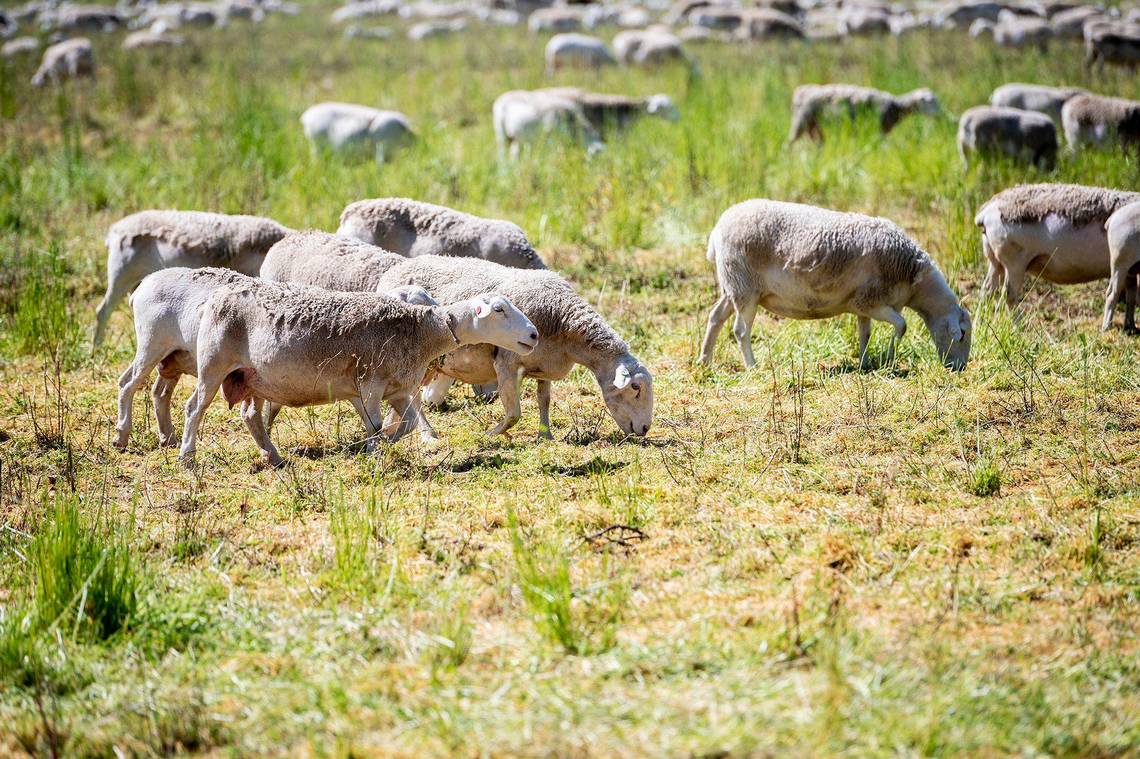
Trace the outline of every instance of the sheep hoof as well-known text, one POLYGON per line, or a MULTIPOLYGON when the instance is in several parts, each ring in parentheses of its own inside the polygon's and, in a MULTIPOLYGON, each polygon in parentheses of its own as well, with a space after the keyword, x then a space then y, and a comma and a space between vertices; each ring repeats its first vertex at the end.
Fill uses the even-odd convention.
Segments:
POLYGON ((547 429, 540 429, 537 435, 537 439, 541 441, 543 440, 550 441, 554 440, 552 433, 547 429))

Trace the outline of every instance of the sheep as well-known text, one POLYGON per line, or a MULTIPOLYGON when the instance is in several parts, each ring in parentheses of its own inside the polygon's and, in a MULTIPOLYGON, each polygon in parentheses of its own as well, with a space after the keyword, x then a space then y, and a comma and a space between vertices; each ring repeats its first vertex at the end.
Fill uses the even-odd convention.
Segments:
POLYGON ((976 153, 981 155, 997 153, 1003 153, 1013 158, 1022 160, 1026 159, 1044 169, 1051 169, 1055 164, 1058 145, 1056 128, 1049 117, 1037 112, 993 106, 977 106, 967 110, 960 117, 957 135, 958 150, 965 168, 969 169, 969 156, 976 153))
POLYGON ((132 32, 125 37, 121 47, 125 50, 162 47, 179 47, 185 43, 185 37, 178 35, 148 29, 132 32))
POLYGON ((111 226, 106 237, 107 257, 107 287, 105 295, 98 307, 93 343, 100 345, 108 321, 118 303, 147 275, 164 268, 221 266, 252 275, 257 274, 266 252, 289 231, 272 219, 253 216, 235 216, 195 211, 147 210, 123 218, 111 226))
POLYGON ((414 306, 391 297, 368 293, 339 292, 253 280, 215 290, 203 307, 197 338, 197 385, 188 402, 180 454, 184 466, 193 467, 198 433, 205 412, 220 390, 229 405, 242 404, 242 416, 266 463, 276 467, 283 463, 264 426, 261 412, 265 402, 298 407, 350 400, 365 425, 370 451, 381 435, 382 403, 386 401, 401 417, 396 430, 384 439, 394 443, 419 423, 419 415, 412 403, 430 361, 459 346, 483 342, 524 356, 534 351, 540 338, 534 324, 502 295, 485 294, 441 307, 414 306))
POLYGON ((448 21, 423 21, 415 24, 408 29, 407 36, 409 40, 417 41, 445 36, 458 32, 463 31, 468 27, 466 22, 462 17, 448 21))
POLYGON ((1099 146, 1116 142, 1126 148, 1140 146, 1140 101, 1086 94, 1069 99, 1062 109, 1062 121, 1064 133, 1070 148, 1074 150, 1089 145, 1099 146))
POLYGON ((1111 329, 1114 309, 1123 295, 1126 299, 1126 308, 1124 326, 1126 332, 1136 333, 1135 316, 1138 280, 1140 276, 1140 199, 1119 209, 1104 223, 1110 256, 1110 280, 1107 288, 1102 330, 1111 329))
POLYGON ((652 423, 653 389, 651 372, 631 353, 628 346, 594 309, 563 278, 553 272, 511 269, 484 260, 425 256, 405 260, 381 275, 379 288, 387 288, 406 283, 421 285, 443 304, 495 291, 510 299, 536 326, 540 336, 538 349, 529 354, 477 345, 464 351, 462 362, 445 359, 439 372, 474 385, 496 382, 506 415, 488 434, 506 434, 520 419, 519 382, 523 376, 538 379, 540 437, 551 438, 549 410, 552 382, 564 378, 575 364, 582 364, 595 375, 609 412, 622 432, 644 437, 652 423))
POLYGON ((0 50, 0 58, 11 58, 39 51, 40 44, 37 38, 29 36, 22 36, 10 40, 4 43, 0 50))
POLYGON ((561 33, 578 31, 583 28, 584 24, 583 14, 579 10, 563 7, 548 7, 538 9, 532 12, 528 18, 528 28, 532 33, 547 32, 561 33))
POLYGON ((580 106, 585 117, 598 133, 603 133, 611 127, 624 129, 633 121, 645 115, 651 115, 673 122, 679 120, 679 111, 667 95, 659 94, 641 98, 590 92, 575 87, 561 87, 542 90, 543 92, 570 99, 580 106))
POLYGON ((1108 246, 1103 225, 1114 211, 1129 203, 1140 199, 1140 194, 1096 187, 1066 184, 1031 184, 1012 187, 996 194, 980 208, 974 222, 982 231, 982 248, 989 266, 983 285, 983 291, 992 295, 1002 288, 1007 305, 1012 308, 1020 301, 1026 273, 1057 284, 1083 283, 1108 277, 1110 273, 1108 246))
POLYGON ((60 83, 65 79, 86 78, 95 78, 95 65, 93 49, 91 41, 84 37, 77 37, 51 45, 44 51, 41 64, 31 80, 32 86, 41 87, 49 82, 60 83))
POLYGON ((563 33, 552 36, 545 47, 545 59, 547 75, 551 74, 563 67, 586 67, 599 68, 609 65, 615 65, 617 61, 604 41, 596 37, 578 33, 563 33))
POLYGON ((407 116, 395 111, 381 110, 361 105, 337 102, 323 102, 307 108, 300 118, 305 135, 315 147, 324 146, 336 151, 362 151, 371 152, 379 162, 383 162, 394 152, 412 143, 416 138, 407 116))
POLYGON ((345 38, 352 39, 362 39, 387 40, 392 38, 393 34, 391 28, 380 26, 364 27, 357 25, 350 25, 345 28, 344 34, 345 38))
POLYGON ((514 90, 502 94, 494 102, 492 108, 493 124, 500 156, 508 149, 511 160, 517 159, 522 143, 532 141, 539 136, 561 131, 587 143, 592 153, 601 147, 600 133, 587 119, 582 107, 570 97, 550 91, 538 90, 534 91, 514 90))
POLYGON ((1140 64, 1140 33, 1132 33, 1122 30, 1116 31, 1106 31, 1093 35, 1086 39, 1085 45, 1086 53, 1086 67, 1091 69, 1095 66, 1102 70, 1106 63, 1127 66, 1133 68, 1140 64))
POLYGON ((850 36, 890 32, 892 13, 887 9, 871 6, 845 6, 840 9, 838 16, 838 32, 845 36, 850 36))
POLYGON ((1047 49, 1048 43, 1054 34, 1047 20, 1033 17, 1022 17, 1008 11, 1003 11, 993 30, 994 41, 997 45, 1007 47, 1020 47, 1030 45, 1034 45, 1043 50, 1047 49))
POLYGON ((717 338, 731 311, 736 313, 733 331, 748 369, 756 365, 751 344, 751 330, 758 305, 776 314, 795 319, 820 319, 851 312, 857 316, 861 365, 869 366, 867 352, 872 319, 891 323, 895 330, 887 360, 892 360, 895 343, 905 335, 906 322, 900 311, 905 307, 917 311, 924 320, 943 363, 956 372, 966 367, 971 343, 971 320, 929 256, 889 220, 786 202, 758 199, 739 203, 723 213, 709 236, 708 259, 714 263, 721 296, 711 311, 699 361, 710 364, 717 338))
POLYGON ((1058 125, 1061 121, 1061 111, 1065 102, 1078 95, 1087 94, 1085 90, 1073 87, 1053 87, 1033 84, 1009 83, 995 88, 988 101, 994 106, 1034 111, 1048 115, 1058 125))
POLYGON ((1084 26, 1088 21, 1107 17, 1102 8, 1086 5, 1082 5, 1059 12, 1050 17, 1050 24, 1056 36, 1079 39, 1083 37, 1084 26))
POLYGON ((315 230, 305 230, 288 233, 267 251, 258 273, 261 278, 269 281, 298 282, 327 289, 351 291, 376 291, 380 275, 389 268, 404 260, 404 257, 354 238, 315 230))
POLYGON ((772 9, 762 8, 754 8, 742 12, 739 25, 735 27, 733 34, 739 39, 749 41, 758 41, 772 39, 801 39, 805 37, 804 29, 797 19, 789 15, 772 9))
POLYGON ((41 26, 55 29, 61 32, 85 31, 92 32, 109 32, 124 25, 125 18, 115 7, 95 5, 62 5, 50 13, 40 15, 41 26))
POLYGON ((889 133, 903 117, 912 113, 934 115, 940 112, 940 102, 931 90, 922 88, 898 96, 877 89, 843 84, 826 84, 822 85, 803 85, 796 88, 793 95, 792 109, 793 113, 789 141, 795 141, 807 133, 814 139, 822 139, 819 121, 824 113, 845 112, 854 119, 859 111, 871 111, 877 115, 882 133, 889 133))
POLYGON ((331 16, 332 23, 342 23, 346 21, 353 21, 383 15, 395 15, 399 9, 399 3, 394 0, 360 0, 356 2, 351 2, 334 10, 331 16))
POLYGON ((250 282, 252 278, 231 269, 174 267, 160 270, 145 277, 130 296, 129 301, 133 311, 136 340, 136 357, 119 378, 118 413, 114 446, 121 450, 127 448, 132 426, 132 409, 134 396, 157 366, 158 376, 152 389, 153 405, 161 446, 175 446, 179 443, 171 419, 171 403, 174 390, 182 374, 197 375, 196 345, 202 307, 212 293, 223 286, 250 282))
POLYGON ((652 30, 629 30, 618 33, 614 38, 613 45, 618 60, 627 65, 637 65, 658 64, 674 61, 689 62, 680 38, 667 31, 654 29, 652 30))
POLYGON ((406 257, 429 254, 483 258, 510 267, 544 269, 545 265, 520 227, 508 221, 483 218, 441 206, 402 198, 386 198, 358 201, 348 205, 341 214, 337 234, 354 238, 406 257))

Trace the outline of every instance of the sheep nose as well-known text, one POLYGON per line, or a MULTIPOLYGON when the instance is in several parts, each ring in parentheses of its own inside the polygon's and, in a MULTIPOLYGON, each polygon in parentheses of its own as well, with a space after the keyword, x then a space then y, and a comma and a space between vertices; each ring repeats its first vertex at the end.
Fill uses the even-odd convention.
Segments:
POLYGON ((641 431, 641 435, 645 435, 647 432, 649 428, 649 424, 643 424, 642 427, 641 431))

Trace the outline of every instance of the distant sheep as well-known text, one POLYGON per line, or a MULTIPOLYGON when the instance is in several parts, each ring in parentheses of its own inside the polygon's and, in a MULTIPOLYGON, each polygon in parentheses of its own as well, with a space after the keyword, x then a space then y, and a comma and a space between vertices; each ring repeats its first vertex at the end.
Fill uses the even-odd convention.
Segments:
POLYGON ((1048 116, 1036 112, 990 106, 977 106, 967 110, 960 118, 957 136, 958 150, 964 165, 968 169, 971 155, 984 155, 1003 154, 1017 160, 1027 161, 1047 170, 1055 165, 1058 146, 1056 127, 1048 116))
POLYGON ((883 133, 889 133, 903 117, 913 113, 934 115, 940 112, 940 102, 931 90, 923 88, 898 96, 873 88, 842 84, 825 84, 821 85, 803 85, 796 88, 793 95, 792 112, 792 124, 788 140, 794 141, 806 134, 821 140, 820 119, 824 114, 840 112, 854 118, 861 111, 870 111, 876 115, 883 133))
POLYGON ((602 39, 588 35, 577 33, 564 33, 554 35, 548 42, 545 49, 545 60, 547 73, 552 74, 561 68, 573 67, 598 68, 609 65, 615 65, 617 61, 607 45, 602 39))
POLYGON ((116 305, 148 275, 162 269, 174 267, 225 267, 250 275, 257 275, 267 251, 289 231, 272 219, 253 216, 235 216, 194 211, 146 210, 123 218, 111 226, 107 235, 107 291, 98 308, 94 340, 97 346, 101 341, 108 321, 116 305))
POLYGON ((29 54, 39 51, 40 44, 37 38, 28 36, 13 38, 4 43, 0 50, 0 58, 6 59, 29 54))
POLYGON ((1140 65, 1140 34, 1131 33, 1121 30, 1119 31, 1108 31, 1091 36, 1085 41, 1086 57, 1086 66, 1090 68, 1098 67, 1103 70, 1105 63, 1126 66, 1134 69, 1140 65))
POLYGON ((1072 150, 1087 146, 1102 146, 1115 142, 1126 148, 1140 147, 1140 101, 1086 94, 1069 99, 1062 109, 1062 122, 1066 139, 1072 150))
POLYGON ((655 30, 631 30, 620 32, 614 37, 613 46, 617 58, 626 65, 650 65, 661 64, 673 61, 690 62, 683 48, 682 39, 666 31, 655 30))
POLYGON ((989 267, 983 286, 984 292, 995 293, 1002 289, 1007 303, 1011 308, 1020 300, 1027 273, 1057 284, 1081 283, 1107 278, 1110 273, 1108 246, 1104 226, 1110 215, 1123 206, 1140 199, 1140 194, 1096 187, 1066 184, 1034 184, 1015 186, 996 194, 980 208, 974 222, 982 231, 982 247, 989 267))
POLYGON ((758 306, 785 317, 799 319, 821 319, 852 312, 858 318, 859 354, 864 367, 868 365, 867 351, 872 320, 889 322, 895 330, 887 360, 892 358, 896 341, 904 336, 907 324, 901 312, 906 307, 922 315, 944 365, 958 372, 966 366, 971 344, 971 321, 931 258, 893 223, 883 218, 840 212, 800 204, 758 199, 736 204, 723 213, 709 236, 708 259, 714 263, 721 297, 711 311, 699 361, 704 364, 711 362, 717 338, 728 317, 735 312, 733 331, 748 369, 756 365, 751 343, 752 326, 758 306))
POLYGON ((646 97, 633 97, 601 93, 596 93, 573 87, 561 87, 559 88, 548 88, 542 91, 556 96, 568 98, 580 106, 586 118, 597 132, 604 133, 611 128, 626 129, 633 121, 647 115, 673 122, 679 120, 680 114, 670 97, 661 93, 646 97))
POLYGON ((446 36, 467 29, 467 24, 464 19, 459 18, 448 21, 425 21, 417 23, 408 29, 407 36, 409 40, 418 41, 446 36))
POLYGON ((565 94, 542 90, 529 91, 515 90, 501 94, 494 102, 492 108, 493 125, 500 154, 507 152, 512 160, 518 157, 522 144, 556 133, 562 133, 584 142, 594 151, 601 147, 600 133, 587 119, 582 107, 573 99, 565 94))
POLYGON ((1045 114, 1059 124, 1061 120, 1061 110, 1066 101, 1078 95, 1087 94, 1085 90, 1073 87, 1055 87, 1032 84, 1010 83, 996 88, 990 98, 990 104, 994 106, 1034 111, 1045 114))
POLYGON ((49 46, 44 52, 41 64, 31 80, 33 86, 40 87, 50 82, 58 84, 68 79, 87 78, 95 78, 95 62, 92 43, 88 38, 77 37, 49 46))
POLYGON ((415 134, 408 119, 404 114, 394 111, 381 110, 361 105, 336 102, 324 102, 307 108, 300 120, 306 137, 316 146, 326 146, 337 151, 349 151, 360 150, 371 153, 381 163, 398 150, 415 141, 415 134))
POLYGON ((341 214, 338 234, 354 238, 403 256, 437 255, 480 258, 510 267, 542 269, 546 267, 520 227, 508 221, 482 218, 445 207, 404 198, 386 198, 358 201, 348 205, 341 214))
POLYGON ((147 29, 129 33, 122 42, 122 49, 127 50, 150 48, 179 47, 185 44, 185 37, 165 32, 159 32, 147 29))
POLYGON ((547 8, 540 8, 531 13, 528 19, 528 29, 533 33, 546 32, 560 33, 578 31, 584 27, 583 14, 575 9, 563 7, 549 7, 547 8))
POLYGON ((1110 257, 1110 279, 1107 290, 1102 329, 1107 330, 1111 328, 1115 306, 1124 297, 1126 301, 1124 328, 1127 332, 1136 332, 1135 315, 1138 281, 1140 277, 1140 202, 1134 202, 1117 210, 1108 220, 1105 225, 1110 257))

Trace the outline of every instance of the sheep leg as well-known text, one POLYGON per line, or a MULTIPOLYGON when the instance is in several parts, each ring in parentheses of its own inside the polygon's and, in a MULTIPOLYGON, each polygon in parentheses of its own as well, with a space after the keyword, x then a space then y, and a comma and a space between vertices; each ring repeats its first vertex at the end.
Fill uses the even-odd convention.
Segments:
POLYGON ((114 310, 120 302, 129 292, 131 288, 122 276, 122 272, 116 272, 108 271, 108 286, 104 297, 97 308, 96 317, 96 324, 93 339, 93 346, 101 345, 108 322, 114 310))
POLYGON ((551 432, 550 423, 550 409, 552 382, 548 380, 537 380, 537 397, 539 416, 539 431, 538 438, 543 439, 552 440, 553 436, 551 432))
POLYGON ((284 405, 274 402, 268 402, 266 405, 266 413, 264 425, 267 431, 267 432, 271 431, 276 419, 283 409, 284 405))
POLYGON ((271 441, 263 422, 263 399, 254 397, 243 400, 241 408, 241 416, 255 442, 260 449, 263 460, 276 469, 285 463, 271 441))
POLYGON ((159 375, 152 387, 151 393, 159 436, 160 445, 164 447, 173 447, 178 445, 178 438, 175 433, 171 415, 171 408, 173 392, 179 380, 179 377, 167 378, 159 375))
POLYGON ((1006 274, 1005 268, 996 256, 984 232, 982 233, 982 245, 985 256, 988 263, 988 269, 986 277, 983 283, 983 290, 987 295, 991 295, 999 290, 1006 274))
POLYGON ((386 437, 389 443, 394 443, 398 441, 409 432, 415 429, 418 425, 420 415, 409 397, 402 396, 389 401, 390 406, 399 416, 399 423, 395 431, 386 437))
POLYGON ((519 396, 519 387, 521 378, 522 368, 518 366, 516 360, 497 360, 495 364, 498 381, 500 399, 504 408, 504 416, 498 424, 487 432, 488 436, 493 436, 506 433, 521 419, 521 408, 519 396))
POLYGON ((125 449, 129 439, 132 422, 132 410, 134 395, 142 385, 158 361, 144 355, 138 355, 119 378, 118 417, 116 428, 117 435, 113 445, 120 450, 125 449))
POLYGON ((871 368, 868 352, 869 341, 871 336, 872 325, 870 317, 861 315, 857 315, 857 324, 859 344, 860 370, 866 371, 871 368))
POLYGON ((1015 308, 1021 299, 1024 282, 1026 266, 1018 264, 1012 265, 1007 261, 1005 268, 1005 284, 1004 293, 1007 306, 1011 309, 1015 308))
POLYGON ((377 443, 383 434, 384 424, 384 414, 381 407, 383 393, 367 395, 363 394, 358 398, 351 398, 351 403, 363 422, 366 434, 365 451, 371 453, 377 451, 377 443))
POLYGON ((723 294, 714 306, 708 317, 707 328, 698 362, 705 365, 711 364, 716 341, 723 326, 732 311, 732 302, 727 294, 723 294))
POLYGON ((203 418, 207 409, 217 395, 223 381, 229 372, 221 373, 218 377, 211 376, 205 372, 200 372, 199 380, 194 391, 187 402, 185 411, 186 415, 180 453, 180 458, 185 468, 192 468, 194 464, 197 438, 203 418))
POLYGON ((733 330, 742 354, 745 366, 748 370, 754 368, 756 363, 751 344, 751 332, 757 309, 757 301, 752 299, 733 302, 736 313, 733 330))
POLYGON ((1124 269, 1116 268, 1111 274, 1106 291, 1104 309, 1101 330, 1106 331, 1111 328, 1116 305, 1121 301, 1127 288, 1126 279, 1132 279, 1124 269))
POLYGON ((888 347, 886 362, 890 364, 894 362, 896 344, 906 335, 907 325, 905 318, 895 309, 885 304, 866 311, 864 315, 869 319, 890 323, 894 328, 895 333, 892 337, 888 347))
POLYGON ((1136 333, 1135 315, 1138 285, 1140 285, 1137 275, 1130 274, 1126 277, 1125 312, 1124 330, 1128 333, 1136 333))

